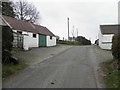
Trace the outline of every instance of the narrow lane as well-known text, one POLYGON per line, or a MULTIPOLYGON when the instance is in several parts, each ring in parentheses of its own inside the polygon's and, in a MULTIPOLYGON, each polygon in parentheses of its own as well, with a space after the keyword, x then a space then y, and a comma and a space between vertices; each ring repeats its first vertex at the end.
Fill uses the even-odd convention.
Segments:
POLYGON ((33 65, 21 72, 18 76, 14 77, 9 81, 4 83, 3 86, 5 88, 95 88, 99 87, 99 85, 96 73, 98 65, 97 60, 96 62, 96 57, 95 53, 93 49, 95 47, 91 46, 75 46, 62 53, 40 63, 33 65))

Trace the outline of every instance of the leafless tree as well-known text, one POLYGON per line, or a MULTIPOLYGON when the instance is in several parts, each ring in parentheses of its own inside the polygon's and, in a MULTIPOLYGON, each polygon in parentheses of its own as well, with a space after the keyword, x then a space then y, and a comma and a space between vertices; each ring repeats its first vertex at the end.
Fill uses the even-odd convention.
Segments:
POLYGON ((13 8, 17 18, 25 21, 31 21, 29 22, 35 23, 36 21, 39 17, 39 13, 35 7, 35 6, 30 3, 28 3, 28 2, 23 0, 19 0, 19 1, 14 3, 13 6, 13 8))

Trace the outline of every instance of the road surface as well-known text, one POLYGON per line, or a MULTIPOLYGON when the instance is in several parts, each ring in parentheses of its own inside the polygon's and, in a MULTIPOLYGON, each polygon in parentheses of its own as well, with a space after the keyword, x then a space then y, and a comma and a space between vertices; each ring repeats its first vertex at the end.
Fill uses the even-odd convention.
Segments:
MULTIPOLYGON (((3 88, 96 88, 105 87, 102 83, 101 84, 99 78, 98 80, 97 69, 100 67, 98 66, 101 61, 101 60, 105 59, 105 57, 107 54, 105 51, 106 55, 102 53, 104 56, 102 59, 101 51, 100 51, 94 46, 75 46, 73 47, 72 47, 59 54, 55 55, 55 56, 39 63, 31 65, 20 73, 20 74, 14 77, 13 77, 8 81, 3 83, 3 88)), ((107 58, 111 58, 109 57, 106 58, 107 61, 107 58)))

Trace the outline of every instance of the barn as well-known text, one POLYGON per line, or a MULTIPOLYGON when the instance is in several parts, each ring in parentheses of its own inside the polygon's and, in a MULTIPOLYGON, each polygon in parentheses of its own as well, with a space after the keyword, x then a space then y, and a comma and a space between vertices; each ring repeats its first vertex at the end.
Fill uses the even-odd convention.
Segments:
POLYGON ((26 50, 29 50, 29 48, 36 47, 40 47, 55 46, 56 44, 56 36, 49 30, 45 27, 40 25, 38 25, 28 22, 16 19, 11 17, 5 16, 1 16, 2 22, 6 23, 13 31, 14 38, 13 45, 15 47, 22 48, 26 50))

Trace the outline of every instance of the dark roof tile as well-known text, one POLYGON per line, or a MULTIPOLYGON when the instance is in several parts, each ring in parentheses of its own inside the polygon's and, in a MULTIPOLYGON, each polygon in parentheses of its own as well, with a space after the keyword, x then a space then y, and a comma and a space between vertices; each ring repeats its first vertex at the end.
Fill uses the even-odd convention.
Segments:
POLYGON ((120 34, 120 25, 100 25, 101 33, 104 34, 120 34))
POLYGON ((36 28, 33 28, 31 24, 28 22, 20 20, 18 20, 14 18, 6 16, 3 16, 3 17, 8 24, 12 27, 12 29, 25 31, 35 33, 39 33, 34 29, 36 28))
POLYGON ((28 32, 36 33, 41 34, 52 36, 56 36, 54 34, 45 27, 40 25, 36 25, 29 22, 24 21, 20 20, 10 17, 6 16, 2 16, 5 20, 12 28, 16 30, 20 30, 28 32))
POLYGON ((54 34, 45 27, 39 25, 35 25, 34 23, 34 25, 39 34, 42 34, 52 36, 56 36, 54 34))

